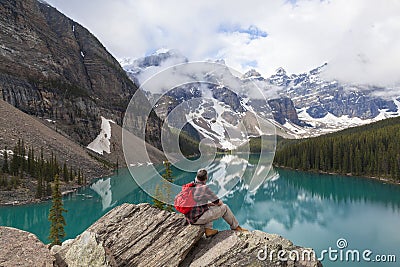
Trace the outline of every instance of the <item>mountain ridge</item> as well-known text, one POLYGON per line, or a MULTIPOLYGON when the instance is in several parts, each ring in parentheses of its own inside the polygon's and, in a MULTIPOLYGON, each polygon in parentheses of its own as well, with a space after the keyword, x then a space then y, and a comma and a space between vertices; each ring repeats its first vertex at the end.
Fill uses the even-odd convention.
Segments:
MULTIPOLYGON (((316 136, 359 125, 366 124, 385 118, 399 116, 400 103, 397 99, 388 100, 369 94, 375 87, 362 85, 358 86, 345 84, 335 81, 323 80, 322 74, 329 63, 325 63, 307 72, 288 75, 284 68, 278 68, 275 74, 265 78, 255 69, 251 69, 239 77, 227 71, 224 77, 204 76, 205 80, 218 86, 208 85, 212 92, 213 98, 229 106, 232 114, 240 116, 245 110, 255 112, 258 116, 270 120, 276 127, 280 136, 298 138, 316 136), (251 99, 251 88, 254 84, 260 89, 266 98, 267 102, 261 99, 251 99), (228 79, 238 86, 235 90, 242 93, 235 96, 229 88, 229 83, 224 82, 224 79, 228 79), (272 115, 273 119, 269 118, 267 114, 272 115), (220 91, 223 97, 218 97, 220 91)), ((151 77, 147 72, 151 68, 151 75, 171 66, 172 62, 187 63, 188 59, 175 51, 171 52, 164 50, 136 60, 130 60, 130 64, 121 64, 131 79, 139 86, 145 77, 151 77), (145 68, 141 68, 139 63, 147 62, 145 68), (155 66, 152 62, 158 62, 155 66)), ((168 112, 183 102, 199 97, 205 97, 199 85, 194 84, 193 86, 181 86, 167 92, 169 100, 161 100, 157 104, 163 106, 163 118, 165 118, 168 112)), ((208 111, 206 117, 213 113, 208 111)))
MULTIPOLYGON (((0 34, 2 41, 0 48, 0 94, 4 100, 23 111, 29 114, 46 118, 57 121, 59 127, 78 143, 86 145, 93 141, 98 134, 101 123, 101 115, 121 125, 128 102, 137 89, 135 85, 128 77, 119 64, 94 35, 78 23, 67 17, 48 4, 34 0, 5 0, 0 3, 0 24, 3 30, 0 34)), ((149 117, 148 129, 146 138, 156 147, 160 147, 159 139, 160 135, 160 120, 153 114, 149 117)))

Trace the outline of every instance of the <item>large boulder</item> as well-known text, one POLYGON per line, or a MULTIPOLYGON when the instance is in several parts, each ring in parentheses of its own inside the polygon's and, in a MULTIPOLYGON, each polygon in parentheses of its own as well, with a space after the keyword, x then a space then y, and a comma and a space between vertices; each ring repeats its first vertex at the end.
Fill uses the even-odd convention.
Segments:
POLYGON ((54 257, 50 253, 46 245, 45 245, 33 234, 28 232, 13 228, 0 226, 0 266, 7 266, 33 267, 31 266, 49 267, 53 266, 54 257))
POLYGON ((316 267, 322 265, 315 259, 309 260, 293 259, 293 255, 302 255, 305 249, 294 245, 288 240, 277 235, 256 231, 241 233, 234 231, 222 231, 215 236, 207 239, 203 237, 204 229, 199 226, 187 225, 182 214, 160 210, 148 204, 124 204, 113 209, 101 218, 74 240, 66 242, 60 247, 54 247, 52 251, 56 258, 58 266, 208 266, 299 266, 316 267), (284 251, 289 259, 283 260, 278 258, 277 251, 284 251), (266 254, 266 249, 269 253, 274 250, 272 257, 266 254))
POLYGON ((51 249, 51 253, 55 256, 56 260, 56 265, 60 267, 94 266, 99 267, 113 266, 113 259, 108 256, 102 242, 98 240, 97 236, 93 232, 86 231, 76 238, 76 239, 63 242, 62 246, 53 246, 51 249))
POLYGON ((67 245, 60 248, 55 254, 58 266, 89 266, 85 263, 91 263, 91 266, 178 266, 185 258, 191 249, 200 239, 203 234, 203 227, 188 225, 182 215, 157 209, 148 204, 141 204, 137 205, 129 204, 124 204, 110 211, 91 226, 81 235, 67 245), (85 258, 85 262, 81 261, 85 258), (94 256, 94 251, 97 256, 94 256))

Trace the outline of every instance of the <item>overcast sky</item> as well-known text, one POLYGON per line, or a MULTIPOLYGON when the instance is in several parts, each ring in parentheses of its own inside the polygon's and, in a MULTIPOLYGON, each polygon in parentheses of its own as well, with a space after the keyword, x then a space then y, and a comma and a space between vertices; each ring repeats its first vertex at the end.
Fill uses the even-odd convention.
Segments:
POLYGON ((224 0, 214 1, 161 0, 48 0, 46 1, 71 18, 89 29, 117 59, 128 57, 138 58, 151 53, 160 48, 177 49, 191 60, 219 59, 223 58, 228 66, 243 72, 254 67, 264 76, 271 75, 279 67, 283 67, 290 73, 305 72, 328 61, 328 76, 342 81, 390 86, 400 85, 400 0, 341 0, 323 1, 319 0, 299 1, 280 1, 252 0, 240 1, 224 0))

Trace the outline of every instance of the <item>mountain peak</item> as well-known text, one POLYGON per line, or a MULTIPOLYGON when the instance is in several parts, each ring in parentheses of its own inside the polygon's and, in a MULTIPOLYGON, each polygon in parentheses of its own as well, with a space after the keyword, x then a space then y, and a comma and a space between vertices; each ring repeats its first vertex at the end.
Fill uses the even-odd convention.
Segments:
POLYGON ((161 48, 157 50, 152 54, 158 54, 167 53, 171 51, 170 49, 165 48, 161 48))
POLYGON ((280 67, 276 70, 276 75, 282 76, 286 75, 286 72, 284 68, 280 67))
POLYGON ((242 77, 243 79, 250 78, 260 78, 261 76, 261 74, 254 69, 251 69, 245 73, 242 77))
POLYGON ((215 63, 219 64, 226 65, 225 60, 223 59, 218 59, 214 61, 215 63))
POLYGON ((315 75, 321 73, 323 70, 328 64, 326 61, 324 64, 314 69, 313 69, 310 71, 308 72, 312 75, 315 75))

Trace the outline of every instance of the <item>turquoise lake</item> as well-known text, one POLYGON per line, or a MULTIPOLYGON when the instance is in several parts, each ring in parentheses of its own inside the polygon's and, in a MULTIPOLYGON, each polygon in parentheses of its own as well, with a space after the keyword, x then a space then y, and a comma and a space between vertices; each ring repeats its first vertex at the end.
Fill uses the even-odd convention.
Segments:
MULTIPOLYGON (((274 169, 267 180, 260 184, 255 192, 249 193, 245 185, 247 171, 242 180, 237 180, 228 194, 223 197, 223 201, 229 205, 243 227, 282 235, 297 245, 314 248, 318 257, 323 249, 338 249, 336 241, 343 237, 347 242, 347 248, 342 250, 356 249, 361 252, 367 249, 372 251, 371 259, 378 254, 396 256, 397 263, 358 262, 332 261, 326 258, 323 262, 324 266, 398 266, 400 261, 400 187, 369 179, 334 175, 324 175, 300 172, 282 169, 274 169)), ((64 206, 69 211, 65 214, 67 239, 75 237, 112 208, 125 202, 132 203, 151 202, 151 198, 137 186, 128 169, 122 169, 113 176, 95 180, 92 185, 64 197, 64 206)), ((46 244, 49 226, 47 218, 51 202, 44 203, 10 207, 0 207, 0 225, 14 227, 35 233, 46 244)), ((219 180, 232 175, 227 168, 236 156, 228 155, 216 159, 210 169, 210 184, 215 191, 221 193, 226 183, 219 180)), ((194 174, 188 174, 173 168, 173 174, 177 184, 181 185, 194 179, 194 174)), ((254 159, 239 161, 242 166, 252 168, 254 159)), ((213 225, 218 229, 229 229, 221 219, 213 225)), ((149 168, 152 166, 144 166, 138 168, 149 168)))

